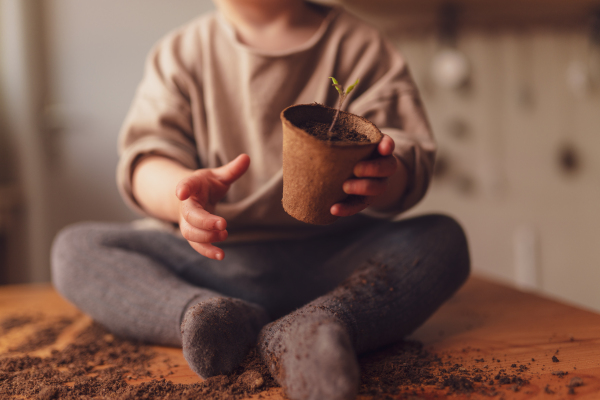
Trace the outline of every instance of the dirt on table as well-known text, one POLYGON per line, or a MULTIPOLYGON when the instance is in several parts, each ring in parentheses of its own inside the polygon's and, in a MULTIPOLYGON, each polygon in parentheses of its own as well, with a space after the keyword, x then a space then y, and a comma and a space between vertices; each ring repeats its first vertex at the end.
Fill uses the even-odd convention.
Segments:
MULTIPOLYGON (((42 323, 27 316, 11 316, 0 322, 0 326, 12 325, 6 321, 27 321, 19 327, 35 321, 36 330, 27 337, 22 344, 0 355, 0 399, 39 399, 43 400, 62 399, 179 399, 236 400, 265 392, 278 386, 255 351, 251 352, 242 364, 232 374, 216 376, 193 384, 176 384, 161 375, 157 377, 150 370, 150 363, 158 356, 151 346, 116 337, 95 322, 83 330, 65 348, 52 350, 48 356, 40 357, 28 354, 53 344, 61 331, 75 320, 71 318, 55 318, 42 323), (149 382, 137 383, 132 381, 147 377, 149 382)), ((492 398, 510 391, 519 391, 529 383, 526 365, 516 363, 506 370, 493 365, 496 360, 475 359, 475 366, 463 367, 461 357, 433 354, 416 341, 403 341, 392 346, 367 354, 360 358, 361 377, 360 394, 370 396, 374 399, 420 398, 421 394, 429 394, 426 398, 438 398, 448 394, 481 394, 492 398)), ((579 378, 573 378, 567 386, 571 392, 585 383, 579 378)))
POLYGON ((388 399, 390 395, 400 395, 417 396, 423 392, 443 394, 478 394, 490 397, 501 395, 505 390, 517 392, 529 383, 528 378, 522 373, 528 369, 523 365, 519 368, 508 370, 490 368, 483 358, 475 361, 486 365, 471 367, 464 367, 459 359, 448 355, 444 357, 428 352, 419 341, 404 341, 361 357, 360 361, 361 371, 361 381, 360 394, 373 396, 374 399, 388 399))
POLYGON ((162 377, 154 377, 150 370, 150 361, 156 357, 155 351, 148 345, 115 337, 99 325, 94 323, 81 332, 75 339, 62 350, 53 350, 48 357, 37 357, 26 354, 54 343, 59 333, 74 321, 66 318, 50 321, 54 330, 43 324, 20 345, 0 356, 0 398, 27 398, 48 400, 55 399, 73 400, 78 399, 185 399, 200 398, 210 400, 235 400, 266 390, 276 385, 257 355, 253 351, 238 369, 228 376, 218 376, 193 384, 175 384, 162 377), (155 378, 149 382, 131 385, 128 381, 146 377, 155 378))
MULTIPOLYGON (((59 317, 57 320, 50 321, 39 327, 32 335, 28 336, 26 340, 15 347, 10 348, 8 352, 14 352, 27 353, 51 345, 56 342, 59 335, 65 328, 73 323, 74 319, 67 317, 59 317)), ((34 321, 34 318, 26 319, 28 318, 23 318, 19 322, 28 321, 25 323, 17 327, 23 326, 30 322, 34 321)), ((19 321, 18 317, 14 317, 12 321, 19 321)), ((17 326, 13 325, 15 329, 17 326)))
POLYGON ((330 125, 326 123, 314 121, 307 121, 298 126, 298 127, 320 140, 335 142, 345 142, 366 143, 370 142, 369 138, 364 134, 354 130, 336 124, 330 134, 329 129, 330 125))
POLYGON ((0 337, 6 334, 12 330, 28 324, 34 321, 35 317, 28 315, 17 315, 8 317, 0 322, 0 337))

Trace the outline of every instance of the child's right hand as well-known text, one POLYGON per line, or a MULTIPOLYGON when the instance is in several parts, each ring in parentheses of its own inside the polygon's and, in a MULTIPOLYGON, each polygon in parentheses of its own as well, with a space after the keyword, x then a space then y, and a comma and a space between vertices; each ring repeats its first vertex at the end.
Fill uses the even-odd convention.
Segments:
POLYGON ((218 168, 199 169, 179 182, 176 188, 176 196, 180 200, 179 215, 179 226, 184 237, 197 252, 211 259, 220 260, 224 259, 224 251, 210 243, 224 241, 228 235, 226 228, 227 223, 224 218, 212 214, 216 205, 226 194, 231 184, 243 175, 248 169, 250 162, 249 155, 242 154, 229 163, 218 168))

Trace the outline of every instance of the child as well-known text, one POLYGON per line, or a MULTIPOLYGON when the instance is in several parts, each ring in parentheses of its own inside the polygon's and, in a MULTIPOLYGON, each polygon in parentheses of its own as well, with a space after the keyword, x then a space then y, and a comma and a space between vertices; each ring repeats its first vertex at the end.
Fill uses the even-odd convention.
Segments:
POLYGON ((448 217, 433 215, 395 222, 387 220, 417 203, 425 193, 431 175, 435 146, 419 97, 404 60, 378 32, 342 10, 296 0, 214 0, 219 11, 203 16, 169 35, 154 48, 147 61, 145 74, 121 133, 118 184, 125 200, 137 211, 160 220, 180 234, 126 224, 81 224, 62 231, 55 241, 52 258, 54 284, 65 297, 116 334, 163 345, 181 346, 191 368, 203 378, 232 371, 255 344, 274 376, 292 399, 355 399, 360 381, 356 355, 397 341, 417 328, 464 282, 470 269, 466 240, 460 226, 448 217), (318 102, 334 106, 338 96, 328 77, 332 76, 344 84, 362 80, 345 105, 349 111, 365 116, 387 133, 378 147, 376 158, 356 164, 353 178, 344 183, 344 191, 365 200, 334 204, 329 212, 343 218, 328 227, 314 226, 296 221, 282 210, 281 134, 280 111, 291 104, 318 102))

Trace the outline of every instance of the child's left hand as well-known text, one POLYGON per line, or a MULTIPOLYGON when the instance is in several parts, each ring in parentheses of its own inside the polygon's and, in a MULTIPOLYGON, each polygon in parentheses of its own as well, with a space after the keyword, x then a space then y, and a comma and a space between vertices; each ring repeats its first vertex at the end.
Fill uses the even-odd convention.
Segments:
MULTIPOLYGON (((352 196, 346 201, 334 204, 330 210, 331 214, 340 217, 353 215, 361 211, 369 206, 386 200, 390 178, 401 173, 399 179, 406 186, 406 172, 404 167, 393 154, 395 144, 391 137, 384 134, 382 139, 377 148, 379 153, 379 157, 357 163, 353 170, 354 177, 345 181, 343 185, 344 192, 352 196)), ((404 187, 401 187, 401 193, 404 193, 404 187)), ((393 190, 393 192, 398 192, 398 190, 393 190)))

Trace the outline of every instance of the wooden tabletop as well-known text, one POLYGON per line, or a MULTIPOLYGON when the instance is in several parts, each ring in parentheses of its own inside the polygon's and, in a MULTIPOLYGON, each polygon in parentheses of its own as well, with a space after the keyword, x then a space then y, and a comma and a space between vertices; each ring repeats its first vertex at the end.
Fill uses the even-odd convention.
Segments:
MULTIPOLYGON (((600 315, 531 294, 525 293, 473 276, 461 290, 410 337, 422 342, 428 351, 453 360, 460 360, 460 365, 466 368, 486 368, 494 371, 515 369, 514 365, 528 365, 523 375, 530 382, 517 392, 504 388, 493 398, 514 399, 600 399, 600 315), (570 390, 568 386, 573 378, 580 378, 582 385, 570 390)), ((43 357, 49 355, 52 349, 63 348, 71 341, 75 334, 90 324, 90 320, 65 301, 48 285, 0 286, 0 320, 15 315, 40 313, 47 317, 70 317, 76 321, 64 329, 52 345, 35 350, 32 355, 43 357)), ((187 366, 179 348, 154 347, 158 355, 151 365, 155 376, 163 375, 174 383, 190 383, 201 381, 187 366)), ((28 333, 21 328, 0 336, 0 358, 28 333)), ((448 394, 432 387, 414 398, 464 398, 475 399, 491 397, 476 394, 448 394), (436 397, 428 397, 427 393, 434 393, 436 397)), ((284 399, 280 388, 261 393, 263 399, 284 399)), ((141 378, 136 382, 143 382, 153 378, 141 378)))

